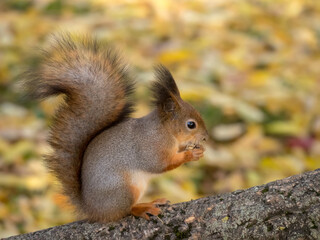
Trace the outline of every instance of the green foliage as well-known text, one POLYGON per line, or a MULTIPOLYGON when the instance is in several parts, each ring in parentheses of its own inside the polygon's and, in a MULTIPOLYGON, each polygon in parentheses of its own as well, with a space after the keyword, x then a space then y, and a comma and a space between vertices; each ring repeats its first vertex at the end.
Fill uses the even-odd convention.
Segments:
POLYGON ((22 11, 22 12, 27 10, 31 8, 33 5, 33 1, 31 0, 4 0, 2 4, 9 10, 15 10, 22 11))

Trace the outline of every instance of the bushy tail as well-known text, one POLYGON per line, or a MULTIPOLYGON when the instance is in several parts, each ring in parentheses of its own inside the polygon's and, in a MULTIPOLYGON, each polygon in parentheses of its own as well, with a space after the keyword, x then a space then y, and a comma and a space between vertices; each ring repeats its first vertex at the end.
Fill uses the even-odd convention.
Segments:
POLYGON ((115 52, 100 44, 94 39, 87 37, 79 39, 68 35, 53 37, 53 44, 47 51, 43 51, 42 58, 38 69, 29 73, 26 83, 29 94, 35 98, 42 99, 54 95, 65 94, 65 102, 57 111, 51 131, 49 142, 55 152, 46 158, 48 166, 61 182, 65 194, 70 197, 71 202, 76 205, 81 204, 81 169, 83 154, 90 140, 103 130, 123 120, 132 112, 132 104, 128 98, 134 89, 134 82, 128 78, 125 66, 115 52))

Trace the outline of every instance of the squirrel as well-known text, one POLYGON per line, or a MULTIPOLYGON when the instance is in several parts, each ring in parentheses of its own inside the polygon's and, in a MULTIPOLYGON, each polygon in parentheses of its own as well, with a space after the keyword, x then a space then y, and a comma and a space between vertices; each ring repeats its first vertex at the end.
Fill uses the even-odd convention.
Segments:
POLYGON ((130 118, 134 105, 132 98, 135 87, 135 81, 128 75, 128 65, 124 62, 117 52, 93 38, 89 37, 74 37, 67 33, 54 36, 51 45, 42 54, 37 68, 26 73, 25 85, 29 96, 39 100, 52 96, 63 95, 65 100, 59 107, 54 116, 48 141, 54 152, 45 157, 46 164, 61 183, 63 192, 81 215, 86 217, 89 221, 108 222, 118 220, 130 214, 148 219, 149 215, 157 215, 161 212, 159 205, 168 203, 167 199, 159 199, 149 203, 138 203, 145 190, 149 177, 153 174, 159 174, 176 168, 184 163, 197 160, 203 156, 204 148, 202 143, 209 137, 203 120, 198 112, 192 106, 181 99, 180 93, 173 77, 167 68, 162 65, 155 67, 155 80, 150 87, 153 97, 152 104, 155 108, 148 114, 140 118, 130 118))

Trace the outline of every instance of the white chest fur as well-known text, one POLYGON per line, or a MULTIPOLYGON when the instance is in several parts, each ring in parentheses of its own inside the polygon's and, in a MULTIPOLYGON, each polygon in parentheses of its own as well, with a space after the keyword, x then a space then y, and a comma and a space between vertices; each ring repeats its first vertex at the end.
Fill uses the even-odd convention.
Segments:
POLYGON ((150 179, 154 174, 147 173, 142 171, 135 171, 135 172, 131 174, 131 182, 134 187, 139 190, 139 195, 137 200, 138 202, 147 188, 148 183, 150 179))

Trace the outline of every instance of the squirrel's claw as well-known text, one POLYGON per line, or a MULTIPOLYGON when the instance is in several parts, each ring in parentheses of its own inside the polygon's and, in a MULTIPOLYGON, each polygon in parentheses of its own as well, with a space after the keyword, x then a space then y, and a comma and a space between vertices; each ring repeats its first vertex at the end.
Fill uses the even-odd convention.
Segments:
POLYGON ((203 156, 205 149, 202 145, 199 145, 198 147, 191 150, 190 150, 192 153, 192 161, 196 161, 200 159, 202 156, 203 158, 203 156))
POLYGON ((203 151, 204 153, 203 149, 193 149, 192 151, 193 157, 194 159, 198 159, 202 157, 203 157, 203 151))
POLYGON ((159 198, 161 199, 157 199, 151 202, 154 204, 159 205, 165 205, 170 203, 170 201, 168 199, 164 198, 159 198))

